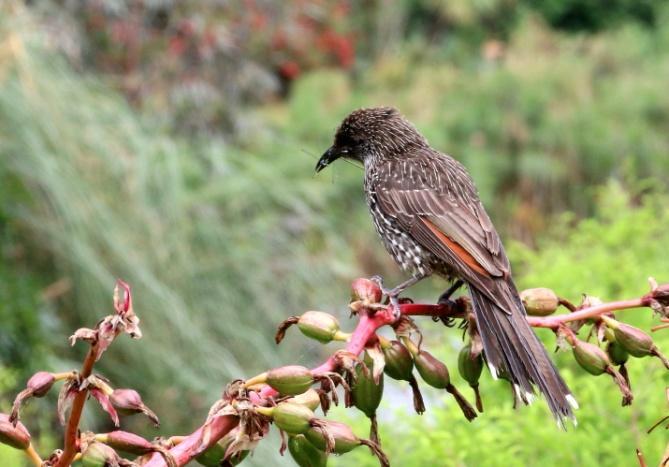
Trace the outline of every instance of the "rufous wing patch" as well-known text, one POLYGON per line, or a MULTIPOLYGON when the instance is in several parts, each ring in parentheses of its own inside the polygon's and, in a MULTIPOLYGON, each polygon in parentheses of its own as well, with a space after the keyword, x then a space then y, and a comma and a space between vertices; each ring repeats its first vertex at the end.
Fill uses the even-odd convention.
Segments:
POLYGON ((462 261, 470 267, 470 268, 478 273, 487 277, 491 277, 490 273, 465 249, 442 232, 430 221, 422 217, 421 220, 440 241, 462 261))

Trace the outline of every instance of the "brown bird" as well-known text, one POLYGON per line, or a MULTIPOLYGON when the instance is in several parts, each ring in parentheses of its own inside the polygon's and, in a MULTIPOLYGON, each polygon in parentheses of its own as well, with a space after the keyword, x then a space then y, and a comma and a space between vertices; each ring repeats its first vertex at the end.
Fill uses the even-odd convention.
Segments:
POLYGON ((509 377, 521 399, 529 403, 537 385, 561 427, 565 417, 574 419, 572 408, 577 408, 576 401, 526 320, 525 311, 512 278, 509 263, 498 234, 482 204, 470 175, 458 161, 432 148, 424 137, 395 108, 381 107, 356 110, 346 117, 337 130, 333 144, 315 165, 318 172, 340 157, 361 162, 364 166, 364 190, 375 227, 388 251, 403 270, 411 274, 411 278, 386 293, 397 310, 397 296, 408 287, 433 274, 437 274, 449 280, 465 281, 468 285, 487 363, 494 378, 503 373, 509 377))

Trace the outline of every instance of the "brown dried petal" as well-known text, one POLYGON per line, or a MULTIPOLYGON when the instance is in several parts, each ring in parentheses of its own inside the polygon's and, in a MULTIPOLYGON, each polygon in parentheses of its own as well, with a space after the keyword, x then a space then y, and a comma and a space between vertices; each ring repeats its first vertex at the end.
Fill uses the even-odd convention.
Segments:
POLYGON ((371 358, 372 362, 372 373, 375 384, 379 384, 382 375, 384 370, 385 364, 385 356, 378 342, 372 346, 366 347, 366 354, 371 358))
POLYGON ((72 379, 65 382, 61 388, 58 398, 57 405, 57 411, 59 420, 61 425, 65 426, 65 414, 69 409, 72 403, 72 400, 78 391, 78 380, 72 379))
POLYGON ((104 411, 109 414, 116 428, 118 428, 120 425, 118 414, 110 400, 109 396, 99 388, 92 388, 89 392, 100 404, 104 411))
POLYGON ((74 334, 69 337, 69 342, 71 346, 75 345, 76 341, 80 340, 88 342, 93 344, 97 341, 98 335, 97 331, 92 329, 86 328, 78 328, 74 333, 74 334))

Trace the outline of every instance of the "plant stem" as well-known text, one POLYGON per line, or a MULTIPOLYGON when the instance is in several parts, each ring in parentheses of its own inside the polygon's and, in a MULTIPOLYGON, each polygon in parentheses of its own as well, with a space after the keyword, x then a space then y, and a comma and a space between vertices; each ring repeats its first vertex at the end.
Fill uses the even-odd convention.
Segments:
MULTIPOLYGON (((64 439, 64 450, 58 461, 54 467, 66 467, 70 466, 78 451, 78 437, 79 425, 85 402, 88 394, 88 390, 81 390, 77 392, 73 401, 70 416, 67 423, 64 439)), ((79 377, 82 380, 90 376, 96 359, 96 344, 93 344, 89 349, 84 361, 79 377)))
POLYGON ((32 444, 31 444, 23 451, 30 460, 35 467, 41 467, 43 461, 39 455, 34 448, 32 444))
POLYGON ((572 321, 576 321, 594 317, 607 313, 625 309, 636 308, 647 306, 642 297, 634 299, 610 302, 594 306, 570 313, 553 316, 541 317, 528 316, 527 319, 530 325, 535 327, 556 328, 561 324, 572 321))

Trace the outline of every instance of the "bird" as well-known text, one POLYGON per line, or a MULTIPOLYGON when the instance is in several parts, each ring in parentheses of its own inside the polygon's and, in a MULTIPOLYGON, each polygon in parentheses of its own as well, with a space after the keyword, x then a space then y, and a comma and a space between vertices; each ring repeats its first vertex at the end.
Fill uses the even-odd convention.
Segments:
POLYGON ((570 419, 576 423, 573 411, 579 405, 527 321, 526 313, 511 274, 510 264, 499 236, 480 199, 472 178, 464 166, 455 159, 431 147, 426 138, 394 107, 374 107, 355 110, 345 117, 336 131, 333 143, 318 160, 314 171, 319 172, 339 158, 359 163, 364 167, 364 194, 375 228, 387 250, 401 269, 410 275, 409 279, 389 290, 384 290, 395 310, 399 312, 398 297, 404 290, 431 275, 437 275, 454 282, 455 288, 463 282, 467 284, 477 325, 483 345, 483 354, 493 378, 503 375, 511 381, 517 394, 528 404, 533 400, 536 386, 546 401, 559 426, 565 428, 564 419, 570 419))

